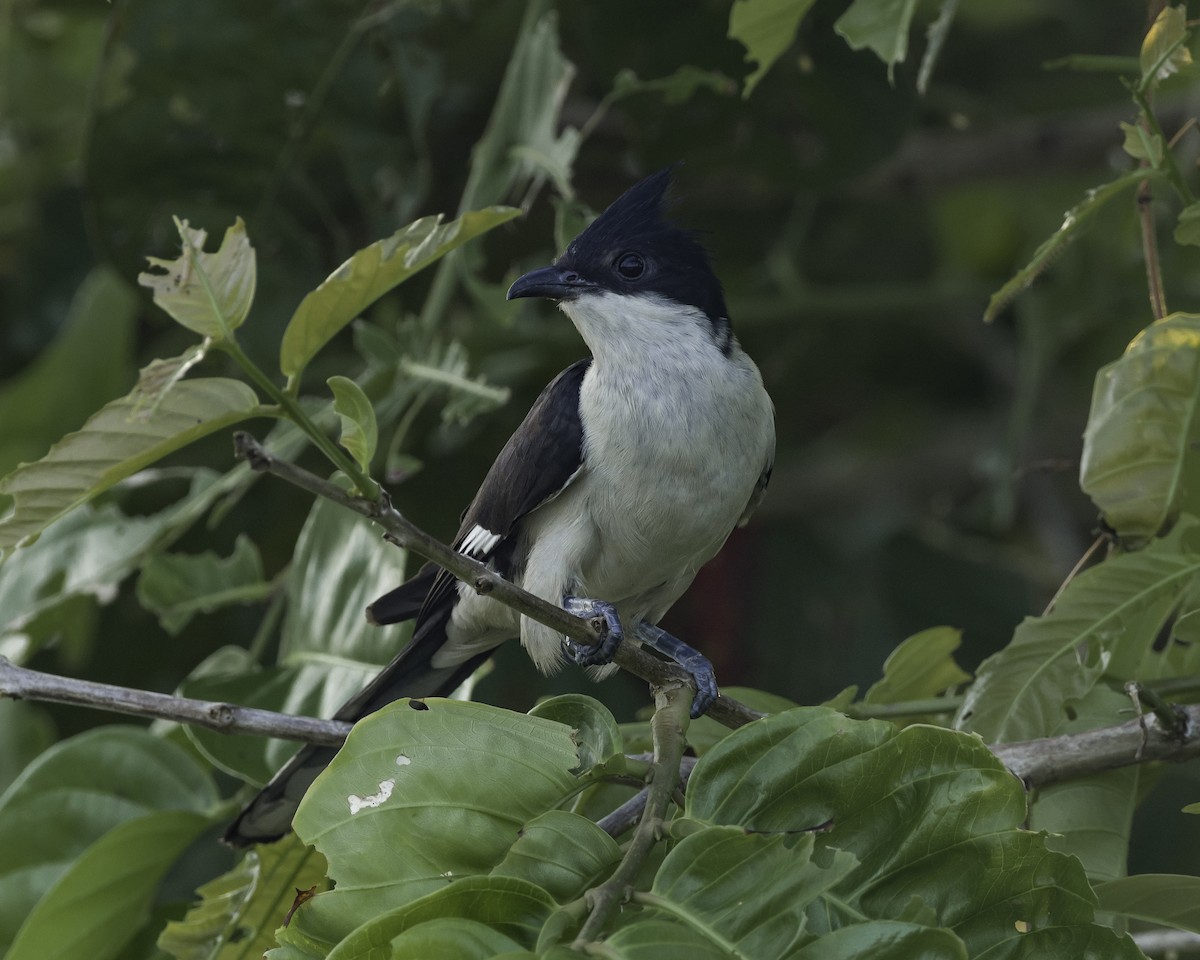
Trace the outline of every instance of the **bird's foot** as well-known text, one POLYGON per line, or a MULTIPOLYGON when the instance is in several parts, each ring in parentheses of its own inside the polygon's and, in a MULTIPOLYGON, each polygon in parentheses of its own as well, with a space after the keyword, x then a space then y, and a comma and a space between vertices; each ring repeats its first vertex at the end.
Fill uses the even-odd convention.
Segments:
POLYGON ((702 654, 687 644, 653 624, 643 620, 636 626, 637 639, 668 657, 691 675, 695 683, 697 691, 691 709, 691 718, 695 719, 703 715, 719 695, 719 691, 713 667, 710 661, 702 654))
POLYGON ((611 604, 605 601, 567 595, 563 597, 562 606, 567 612, 582 618, 591 618, 600 631, 600 638, 595 645, 586 645, 564 636, 562 643, 564 654, 570 661, 579 666, 604 665, 610 663, 624 635, 616 610, 611 604))

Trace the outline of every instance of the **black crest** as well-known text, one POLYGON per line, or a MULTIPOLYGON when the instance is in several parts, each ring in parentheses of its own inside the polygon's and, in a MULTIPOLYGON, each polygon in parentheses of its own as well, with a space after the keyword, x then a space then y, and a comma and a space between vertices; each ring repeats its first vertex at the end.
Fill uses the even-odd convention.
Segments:
POLYGON ((708 253, 692 231, 680 226, 666 216, 670 203, 667 196, 674 168, 669 166, 641 180, 626 191, 569 244, 556 266, 570 268, 600 287, 623 294, 652 293, 702 310, 716 329, 727 330, 728 314, 721 285, 712 269, 708 253))

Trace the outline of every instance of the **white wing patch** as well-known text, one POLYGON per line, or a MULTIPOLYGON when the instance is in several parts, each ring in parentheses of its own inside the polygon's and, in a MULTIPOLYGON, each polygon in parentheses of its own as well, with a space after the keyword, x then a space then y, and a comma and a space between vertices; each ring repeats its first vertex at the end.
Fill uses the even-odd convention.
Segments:
POLYGON ((478 557, 487 556, 501 539, 501 535, 492 532, 477 524, 468 532, 460 548, 460 552, 466 554, 478 557))

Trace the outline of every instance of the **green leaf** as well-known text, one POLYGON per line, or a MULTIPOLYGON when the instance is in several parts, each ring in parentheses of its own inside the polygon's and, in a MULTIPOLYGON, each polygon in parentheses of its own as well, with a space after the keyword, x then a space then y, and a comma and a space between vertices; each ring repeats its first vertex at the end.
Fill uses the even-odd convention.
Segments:
MULTIPOLYGON (((434 920, 463 919, 482 924, 519 946, 531 949, 536 945, 538 934, 557 905, 542 889, 524 881, 507 877, 467 877, 415 901, 372 917, 339 942, 328 955, 328 960, 364 960, 382 956, 390 958, 394 954, 377 952, 379 947, 401 939, 420 925, 434 920)), ((298 913, 297 918, 302 917, 330 894, 322 894, 306 905, 306 910, 298 913)), ((296 935, 291 926, 279 936, 282 943, 289 943, 296 935)), ((419 942, 419 936, 412 934, 414 942, 419 942)))
POLYGON ((1190 52, 1186 46, 1188 39, 1186 4, 1178 6, 1164 6, 1144 38, 1139 58, 1142 75, 1138 86, 1139 90, 1145 90, 1162 81, 1192 62, 1190 52))
POLYGON ((1140 124, 1121 122, 1120 127, 1124 133, 1123 150, 1135 159, 1147 161, 1151 167, 1158 167, 1162 160, 1165 148, 1162 137, 1151 133, 1140 124))
POLYGON ((893 78, 894 65, 905 60, 907 52, 908 34, 916 7, 916 0, 854 0, 834 24, 834 28, 854 50, 869 48, 888 66, 889 80, 893 78))
POLYGON ((868 957, 872 960, 912 960, 919 957, 923 960, 966 960, 968 955, 964 944, 951 930, 889 920, 876 920, 851 925, 832 932, 795 953, 791 960, 857 960, 868 957))
POLYGON ((378 431, 374 408, 363 390, 355 381, 343 376, 335 376, 328 379, 327 383, 334 396, 334 409, 341 421, 341 435, 338 441, 355 459, 364 472, 368 472, 378 443, 378 431))
MULTIPOLYGON (((683 65, 667 76, 643 80, 631 69, 623 67, 614 78, 612 90, 608 98, 610 102, 639 93, 659 93, 665 105, 676 106, 689 101, 698 90, 706 89, 721 95, 728 95, 737 91, 737 84, 726 75, 717 71, 703 69, 692 65, 683 65)), ((568 239, 578 232, 574 230, 568 239)))
POLYGON ((1200 436, 1200 418, 1196 415, 1200 399, 1200 315, 1174 314, 1150 325, 1133 340, 1122 357, 1100 369, 1096 377, 1082 454, 1080 484, 1119 535, 1135 543, 1168 530, 1178 517, 1190 485, 1195 486, 1197 461, 1193 447, 1200 436))
POLYGON ((567 725, 573 729, 573 736, 579 749, 580 763, 579 772, 583 772, 623 754, 623 740, 619 726, 609 710, 602 703, 591 697, 579 694, 567 694, 545 699, 529 711, 529 716, 543 718, 567 725))
MULTIPOLYGON (((1122 769, 1106 771, 1040 787, 1031 808, 1029 828, 1047 832, 1047 846, 1054 850, 1079 857, 1093 885, 1126 875, 1133 816, 1139 798, 1140 766, 1134 765, 1122 769)), ((1065 704, 1072 715, 1047 733, 1051 736, 1059 736, 1119 724, 1125 720, 1130 703, 1128 696, 1100 685, 1081 698, 1065 704)))
POLYGON ((443 917, 426 921, 409 928, 391 941, 389 960, 428 960, 432 957, 444 957, 456 960, 490 960, 510 951, 520 951, 520 945, 516 940, 474 919, 463 917, 443 917))
POLYGON ((571 169, 580 144, 580 131, 560 121, 562 105, 576 69, 563 55, 559 44, 557 15, 554 11, 544 12, 544 3, 528 4, 515 46, 504 75, 488 125, 473 149, 468 183, 464 191, 464 203, 495 203, 534 182, 550 177, 561 196, 572 197, 571 169))
POLYGON ((155 553, 144 563, 137 587, 137 597, 143 607, 157 615, 164 630, 176 636, 197 613, 206 613, 234 603, 247 603, 265 599, 274 587, 263 579, 262 563, 257 547, 243 535, 239 535, 233 553, 227 558, 219 558, 212 550, 199 555, 155 553))
MULTIPOLYGON (((212 783, 187 753, 137 727, 111 725, 60 742, 37 757, 0 798, 0 896, 0 953, 8 947, 41 900, 67 879, 89 850, 116 827, 161 811, 204 812, 218 800, 212 783)), ((103 858, 90 861, 86 878, 95 864, 113 856, 105 866, 114 872, 120 869, 121 851, 110 844, 102 848, 103 858)), ((36 955, 41 957, 60 956, 54 949, 36 955)), ((184 827, 183 821, 171 821, 176 826, 184 827)))
POLYGON ((1071 241, 1077 237, 1081 229, 1096 212, 1109 202, 1147 179, 1153 180, 1159 176, 1156 170, 1139 168, 1087 192, 1083 200, 1067 212, 1060 228, 1038 247, 1028 263, 991 296, 984 315, 985 322, 992 322, 1011 301, 1053 263, 1071 241))
MULTIPOLYGON (((279 662, 295 671, 290 694, 281 709, 288 712, 319 716, 330 716, 389 661, 400 646, 406 626, 378 627, 368 623, 363 611, 370 602, 405 579, 406 552, 382 541, 378 529, 367 519, 329 501, 316 500, 301 531, 285 584, 287 607, 282 627, 279 662)), ((281 749, 288 754, 295 751, 295 744, 282 744, 281 749)))
POLYGON ((853 855, 836 853, 829 864, 821 866, 811 860, 815 842, 811 834, 795 838, 777 834, 770 836, 747 834, 742 827, 712 827, 693 833, 675 846, 660 866, 649 894, 638 897, 638 902, 685 921, 712 942, 748 957, 783 957, 801 943, 807 923, 806 911, 815 899, 840 882, 859 865, 853 855))
POLYGON ((207 237, 206 230, 191 228, 185 219, 173 218, 183 244, 183 253, 174 260, 146 257, 152 267, 162 272, 144 272, 137 277, 139 284, 151 290, 156 304, 184 327, 219 342, 231 338, 235 330, 242 325, 252 305, 256 282, 256 257, 245 230, 245 225, 240 217, 226 231, 217 253, 206 253, 203 248, 207 237))
POLYGON ((1024 789, 977 738, 936 727, 912 726, 900 730, 879 721, 854 721, 824 708, 799 708, 739 728, 699 760, 689 782, 685 815, 704 824, 724 824, 748 833, 779 834, 812 833, 815 863, 838 852, 857 858, 858 864, 807 909, 807 933, 815 936, 868 919, 912 918, 915 901, 966 944, 969 955, 1015 956, 1019 939, 1021 955, 1139 957, 1132 943, 1093 923, 1093 895, 1077 859, 1048 851, 1042 837, 1022 829, 1025 813, 1024 789))
POLYGON ((177 858, 208 823, 207 818, 195 813, 177 811, 152 813, 129 821, 113 828, 75 860, 57 882, 38 903, 19 930, 5 958, 9 960, 105 960, 119 955, 123 947, 148 919, 150 906, 159 881, 177 858))
MULTIPOLYGON (((297 696, 299 668, 278 667, 262 669, 245 647, 221 647, 199 664, 179 687, 178 694, 189 698, 241 704, 245 706, 288 713, 290 698, 297 696)), ((184 726, 187 737, 213 765, 258 787, 263 786, 296 749, 294 741, 267 740, 259 736, 225 734, 196 726, 184 726)))
POLYGON ((401 359, 399 367, 402 375, 427 387, 444 388, 447 394, 441 409, 442 420, 447 423, 466 423, 479 414, 497 408, 508 401, 511 392, 506 388, 494 387, 486 382, 483 377, 470 378, 466 350, 459 342, 452 342, 444 347, 435 339, 426 339, 419 353, 406 355, 401 359))
POLYGON ((939 696, 970 680, 970 675, 961 669, 952 656, 961 644, 961 630, 943 626, 926 629, 904 640, 888 657, 883 666, 883 678, 871 686, 863 697, 864 703, 893 703, 939 696))
POLYGON ((801 21, 813 5, 814 0, 737 0, 731 8, 727 36, 746 47, 746 63, 756 62, 758 66, 744 79, 743 98, 748 98, 767 71, 792 44, 801 21))
POLYGON ((127 389, 134 376, 133 342, 134 324, 138 305, 136 296, 127 284, 109 268, 96 268, 89 273, 72 299, 63 328, 56 339, 28 367, 9 379, 0 391, 0 476, 24 460, 33 460, 45 452, 47 441, 74 428, 102 405, 127 389))
POLYGON ((535 817, 557 806, 575 787, 578 752, 567 726, 475 703, 428 698, 427 709, 415 710, 404 699, 357 723, 344 747, 307 793, 294 819, 294 831, 326 856, 336 889, 307 903, 304 915, 310 919, 316 914, 345 934, 384 909, 442 888, 453 878, 487 873, 505 857, 522 827, 535 817))
POLYGON ((24 660, 43 645, 55 639, 68 640, 73 651, 85 650, 91 631, 92 602, 107 603, 117 595, 117 586, 138 566, 149 552, 159 549, 184 532, 222 491, 211 471, 197 471, 187 495, 160 513, 141 517, 126 516, 112 502, 94 508, 88 504, 51 525, 39 540, 0 563, 0 648, 10 659, 24 660))
POLYGON ((326 888, 324 860, 319 854, 299 841, 293 834, 278 842, 259 846, 247 853, 231 871, 199 887, 200 900, 182 920, 168 922, 158 939, 158 947, 178 960, 256 960, 275 944, 275 930, 286 915, 298 891, 307 891, 315 885, 320 889, 326 888))
POLYGON ((1195 524, 1181 524, 1169 538, 1155 541, 1138 553, 1116 555, 1076 576, 1067 586, 1048 615, 1027 618, 1017 628, 1009 645, 983 662, 955 720, 956 727, 977 732, 988 742, 1010 742, 1047 736, 1066 718, 1069 701, 1082 699, 1095 686, 1111 658, 1126 656, 1125 648, 1140 657, 1200 572, 1200 557, 1180 549, 1195 524))
POLYGON ((421 218, 388 237, 357 252, 328 277, 320 286, 305 297, 285 330, 281 346, 280 365, 282 372, 290 378, 298 377, 314 356, 340 331, 380 296, 471 239, 519 215, 519 209, 507 207, 488 207, 467 213, 448 223, 442 223, 441 215, 421 218))
POLYGON ((1099 902, 1098 909, 1118 916, 1200 933, 1200 878, 1186 875, 1144 874, 1117 879, 1097 886, 1096 891, 1099 902))
POLYGON ((1187 205, 1179 214, 1173 236, 1176 242, 1185 245, 1200 245, 1200 202, 1187 205))
POLYGON ((545 890, 559 903, 566 903, 580 896, 603 879, 611 868, 621 860, 622 852, 616 841, 590 819, 562 810, 549 810, 535 818, 523 828, 501 862, 491 872, 492 876, 516 877, 533 883, 545 890))
POLYGON ((701 933, 682 923, 653 919, 648 919, 621 927, 604 941, 606 951, 619 960, 729 960, 733 955, 701 933))
POLYGON ((31 703, 0 698, 0 796, 32 761, 55 742, 54 726, 49 716, 43 710, 31 703))
POLYGON ((246 419, 256 411, 259 402, 253 390, 237 380, 209 378, 179 382, 153 411, 140 410, 137 391, 106 405, 89 419, 81 430, 64 436, 40 461, 22 465, 0 481, 0 493, 14 497, 14 507, 0 522, 0 555, 32 541, 53 521, 127 477, 197 439, 246 419))

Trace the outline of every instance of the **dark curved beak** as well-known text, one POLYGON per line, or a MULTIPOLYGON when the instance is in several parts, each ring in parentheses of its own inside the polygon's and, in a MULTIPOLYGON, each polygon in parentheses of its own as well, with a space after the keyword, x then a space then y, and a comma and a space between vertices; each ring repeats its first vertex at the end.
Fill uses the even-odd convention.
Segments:
POLYGON ((506 298, 508 300, 530 297, 544 298, 556 300, 570 300, 594 288, 594 284, 586 280, 576 272, 565 267, 549 266, 530 271, 515 281, 509 289, 506 298))

